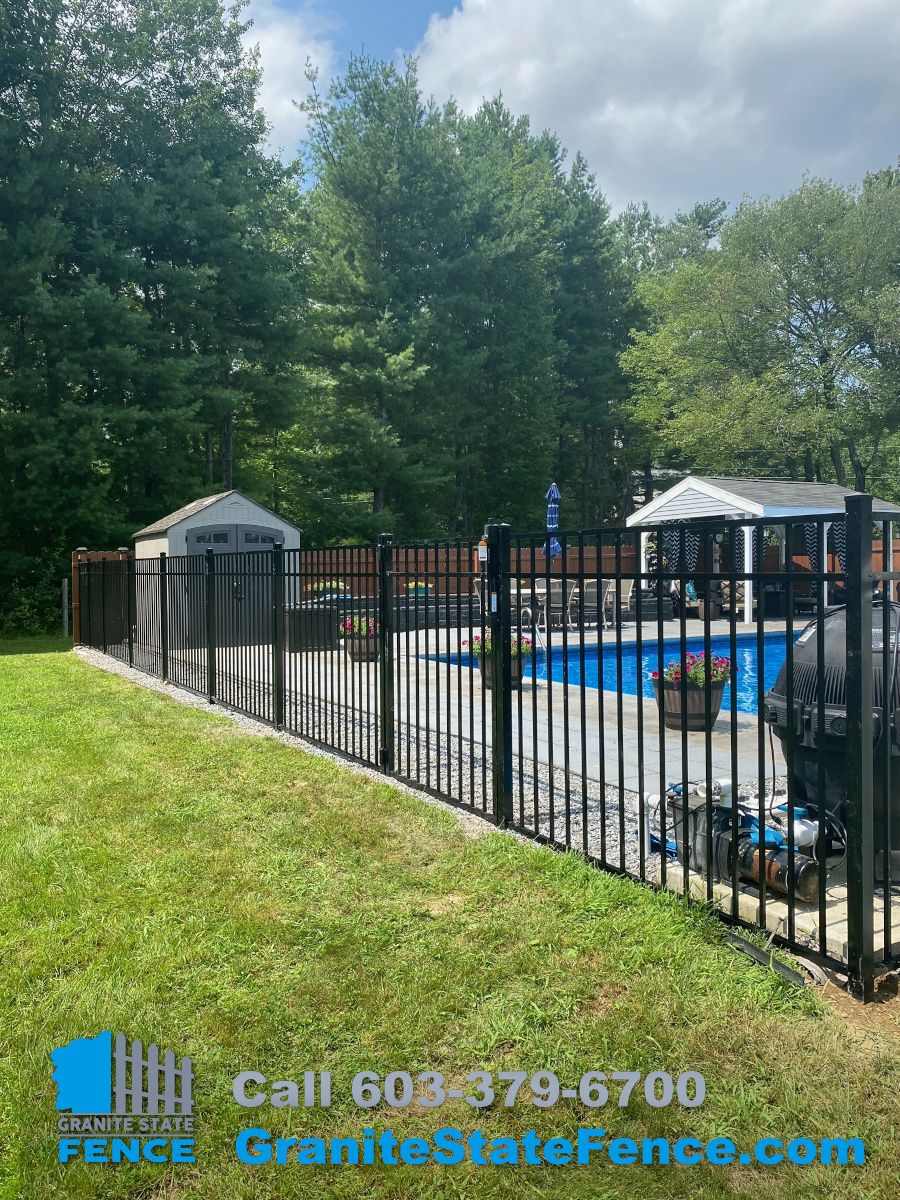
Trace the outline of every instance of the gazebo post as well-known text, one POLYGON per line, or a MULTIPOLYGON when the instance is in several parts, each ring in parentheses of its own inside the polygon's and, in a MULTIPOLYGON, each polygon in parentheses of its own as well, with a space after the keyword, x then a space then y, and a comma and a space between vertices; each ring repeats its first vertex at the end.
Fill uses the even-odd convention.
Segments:
MULTIPOLYGON (((827 538, 828 530, 831 526, 832 522, 823 522, 820 528, 820 545, 819 550, 821 569, 826 575, 828 570, 827 545, 827 538)), ((828 585, 827 580, 823 579, 821 583, 820 594, 820 602, 823 613, 828 604, 828 585)))
POLYGON ((753 526, 744 526, 744 568, 747 573, 745 580, 745 592, 744 619, 747 624, 752 623, 753 603, 753 582, 749 575, 753 568, 753 526))
MULTIPOLYGON (((882 541, 882 550, 883 572, 894 572, 894 521, 889 521, 888 526, 888 535, 886 543, 882 541)), ((894 601, 897 585, 893 580, 885 583, 884 600, 889 601, 894 601)))
POLYGON ((648 586, 646 577, 644 577, 647 570, 649 532, 642 531, 640 535, 640 562, 639 567, 641 575, 640 584, 641 592, 648 586))

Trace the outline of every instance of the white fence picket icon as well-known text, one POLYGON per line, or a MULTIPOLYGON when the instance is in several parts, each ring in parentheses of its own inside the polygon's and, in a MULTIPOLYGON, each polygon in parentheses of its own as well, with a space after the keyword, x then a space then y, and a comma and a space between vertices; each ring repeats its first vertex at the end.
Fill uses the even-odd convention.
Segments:
POLYGON ((157 1044, 151 1044, 144 1060, 142 1041, 135 1039, 132 1043, 131 1054, 127 1054, 127 1041, 123 1032, 116 1035, 114 1052, 115 1072, 115 1114, 143 1114, 160 1115, 159 1102, 163 1102, 162 1115, 180 1114, 189 1115, 192 1111, 192 1074, 191 1059, 186 1056, 182 1058, 180 1066, 176 1069, 174 1051, 167 1051, 160 1065, 157 1044), (180 1093, 176 1091, 176 1078, 181 1080, 180 1093), (144 1088, 144 1067, 147 1071, 147 1088, 144 1088), (129 1087, 128 1082, 129 1063, 131 1068, 129 1087), (126 1105, 129 1096, 131 1100, 130 1108, 126 1105), (160 1091, 160 1074, 163 1078, 160 1091))

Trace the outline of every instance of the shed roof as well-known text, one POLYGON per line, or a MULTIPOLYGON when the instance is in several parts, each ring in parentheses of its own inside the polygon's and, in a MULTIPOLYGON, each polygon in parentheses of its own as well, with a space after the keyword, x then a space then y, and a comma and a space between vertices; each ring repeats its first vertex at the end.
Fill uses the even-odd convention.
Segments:
MULTIPOLYGON (((638 510, 627 519, 627 526, 647 525, 669 520, 720 517, 734 519, 743 516, 783 518, 843 512, 845 499, 859 493, 839 485, 789 480, 688 476, 638 510)), ((900 512, 900 506, 875 498, 874 507, 880 511, 900 512)))
POLYGON ((136 532, 133 536, 136 538, 164 533, 181 521, 198 513, 222 499, 230 495, 239 494, 234 489, 196 500, 190 503, 136 532))

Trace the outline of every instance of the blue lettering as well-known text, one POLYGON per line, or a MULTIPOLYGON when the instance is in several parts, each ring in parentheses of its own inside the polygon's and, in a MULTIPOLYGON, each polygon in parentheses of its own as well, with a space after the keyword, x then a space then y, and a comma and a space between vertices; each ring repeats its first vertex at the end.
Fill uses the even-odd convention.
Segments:
POLYGON ((143 1149, 143 1155, 146 1160, 157 1163, 166 1162, 167 1160, 166 1154, 158 1155, 151 1152, 155 1147, 166 1147, 167 1143, 165 1139, 152 1139, 144 1144, 143 1149))
POLYGON ((577 1164, 589 1164, 591 1151, 601 1151, 606 1129, 589 1129, 579 1128, 577 1134, 577 1164))
POLYGON ((434 1161, 444 1165, 455 1165, 462 1161, 465 1155, 464 1136, 460 1130, 453 1128, 442 1128, 435 1133, 434 1138, 436 1148, 433 1153, 434 1161))
POLYGON ((59 1144, 58 1162, 63 1163, 68 1162, 70 1158, 78 1154, 81 1144, 80 1140, 72 1139, 60 1139, 59 1144))
POLYGON ((107 1139, 86 1139, 84 1145, 84 1160, 91 1163, 102 1162, 107 1162, 106 1151, 107 1139))
POLYGON ((171 1146, 171 1162, 196 1162, 193 1152, 193 1148, 196 1141, 192 1138, 178 1138, 172 1139, 171 1146))
POLYGON ((359 1146, 357 1140, 353 1137, 344 1139, 331 1139, 331 1164, 342 1164, 342 1154, 345 1146, 347 1151, 347 1164, 359 1164, 359 1146))
POLYGON ((788 1147, 787 1154, 789 1161, 796 1165, 808 1165, 816 1159, 817 1149, 815 1142, 808 1138, 798 1138, 791 1141, 788 1147), (800 1154, 801 1148, 805 1153, 800 1154))
POLYGON ((757 1162, 765 1164, 776 1164, 782 1161, 784 1156, 780 1153, 773 1156, 765 1154, 765 1149, 770 1146, 781 1150, 783 1144, 777 1139, 766 1138, 768 1139, 760 1139, 756 1144, 754 1149, 757 1162))
POLYGON ((638 1154, 637 1143, 630 1138, 619 1138, 612 1141, 609 1146, 609 1157, 611 1161, 619 1165, 630 1165, 636 1161, 638 1154))
POLYGON ((702 1145, 697 1139, 689 1138, 685 1138, 676 1142, 673 1148, 674 1157, 676 1162, 685 1165, 692 1165, 702 1161, 703 1156, 702 1151, 702 1145), (693 1155, 687 1155, 687 1148, 697 1149, 700 1153, 693 1155))
POLYGON ((298 1138, 278 1138, 276 1141, 276 1163, 282 1164, 286 1164, 288 1150, 297 1144, 298 1138))
POLYGON ((548 1140, 544 1145, 544 1156, 546 1161, 558 1165, 567 1163, 571 1160, 574 1150, 571 1142, 567 1139, 561 1137, 548 1140))
POLYGON ((271 1145, 266 1142, 257 1148, 251 1149, 248 1143, 252 1140, 261 1140, 270 1138, 269 1131, 259 1128, 249 1128, 239 1134, 235 1144, 236 1154, 240 1161, 250 1164, 257 1164, 269 1161, 271 1157, 271 1145))
POLYGON ((298 1163, 323 1165, 327 1162, 324 1138, 314 1137, 298 1141, 297 1158, 298 1163))
POLYGON ((430 1154, 430 1148, 427 1140, 417 1137, 413 1137, 404 1140, 400 1146, 400 1157, 403 1162, 409 1165, 421 1165, 428 1161, 430 1154))
POLYGON ((838 1138, 832 1139, 822 1139, 821 1148, 821 1158, 823 1163, 831 1165, 833 1148, 837 1150, 837 1160, 839 1165, 847 1165, 849 1160, 849 1151, 852 1147, 854 1165, 861 1165, 865 1163, 864 1146, 862 1140, 857 1137, 849 1139, 838 1138))
POLYGON ((140 1147, 138 1138, 132 1138, 128 1143, 122 1139, 118 1138, 114 1138, 112 1142, 111 1151, 111 1162, 116 1163, 121 1162, 123 1157, 128 1161, 132 1163, 138 1163, 140 1156, 140 1147))
POLYGON ((670 1146, 668 1140, 664 1138, 652 1139, 642 1139, 642 1164, 647 1165, 653 1165, 653 1152, 655 1148, 658 1153, 658 1164, 667 1165, 670 1163, 670 1146))
POLYGON ((516 1139, 509 1137, 500 1137, 493 1140, 490 1144, 488 1157, 490 1162, 495 1165, 512 1164, 518 1164, 518 1152, 519 1144, 516 1139))

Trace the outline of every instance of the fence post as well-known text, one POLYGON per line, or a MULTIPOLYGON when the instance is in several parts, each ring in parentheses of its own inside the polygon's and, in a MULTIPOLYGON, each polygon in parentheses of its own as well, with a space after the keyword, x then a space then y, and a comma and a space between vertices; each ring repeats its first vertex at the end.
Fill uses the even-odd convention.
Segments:
POLYGON ((494 822, 500 826, 511 824, 513 820, 512 774, 512 693, 510 653, 511 643, 510 587, 509 580, 510 548, 510 525, 493 523, 486 527, 488 557, 487 562, 488 623, 491 646, 491 680, 492 809, 494 822))
POLYGON ((72 628, 74 645, 81 645, 80 585, 81 553, 87 553, 87 547, 78 547, 72 554, 72 563, 71 567, 72 579, 71 601, 72 605, 72 628))
POLYGON ((159 606, 161 630, 160 644, 161 648, 161 660, 160 667, 162 680, 167 683, 169 676, 169 631, 168 608, 167 565, 167 555, 164 551, 159 554, 159 606))
POLYGON ((62 615, 63 637, 67 638, 69 634, 69 582, 68 577, 63 577, 62 582, 62 615))
POLYGON ((136 563, 133 555, 129 555, 125 560, 126 610, 128 650, 128 662, 130 667, 134 667, 134 620, 136 609, 136 563))
POLYGON ((848 963, 852 983, 865 1003, 874 999, 874 889, 873 770, 874 754, 873 731, 872 539, 872 498, 869 494, 846 497, 847 554, 846 667, 846 754, 847 810, 848 963))
POLYGON ((207 652, 207 690, 208 700, 211 704, 215 702, 216 684, 216 639, 215 616, 215 553, 209 547, 206 551, 206 630, 207 652))
POLYGON ((378 611, 380 722, 380 759, 382 768, 387 774, 394 770, 394 679, 393 633, 394 617, 392 560, 393 552, 391 535, 386 533, 379 536, 377 551, 378 581, 378 611))
POLYGON ((276 728, 280 730, 284 728, 285 675, 284 666, 284 625, 285 621, 284 598, 284 567, 283 544, 275 544, 272 554, 273 640, 273 715, 276 728))
POLYGON ((107 638, 107 559, 105 555, 101 561, 101 631, 103 652, 108 653, 107 638))

